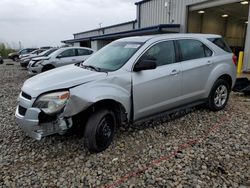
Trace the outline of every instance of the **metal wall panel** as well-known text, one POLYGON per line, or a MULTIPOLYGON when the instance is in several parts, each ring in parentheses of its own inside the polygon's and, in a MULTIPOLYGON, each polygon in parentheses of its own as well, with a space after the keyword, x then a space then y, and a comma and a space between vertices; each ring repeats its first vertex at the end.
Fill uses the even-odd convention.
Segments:
POLYGON ((132 23, 128 23, 126 24, 118 25, 118 26, 116 25, 104 28, 102 28, 81 33, 75 34, 74 35, 74 39, 76 39, 90 37, 101 35, 114 33, 126 31, 133 30, 134 24, 132 23))
POLYGON ((153 0, 145 2, 138 6, 142 7, 141 8, 140 13, 140 24, 141 28, 161 24, 172 24, 170 23, 177 24, 181 24, 181 26, 185 25, 186 19, 187 10, 187 6, 190 5, 202 2, 209 1, 207 0, 153 0), (168 3, 168 7, 165 7, 165 3, 168 3), (169 11, 170 13, 170 18, 169 15, 169 11))
POLYGON ((74 39, 76 39, 88 37, 99 35, 100 33, 99 29, 98 29, 94 31, 80 33, 78 34, 74 34, 74 39))
POLYGON ((129 24, 122 25, 117 27, 112 27, 104 29, 104 34, 108 34, 120 32, 126 31, 133 30, 133 25, 134 25, 133 23, 129 23, 129 24))

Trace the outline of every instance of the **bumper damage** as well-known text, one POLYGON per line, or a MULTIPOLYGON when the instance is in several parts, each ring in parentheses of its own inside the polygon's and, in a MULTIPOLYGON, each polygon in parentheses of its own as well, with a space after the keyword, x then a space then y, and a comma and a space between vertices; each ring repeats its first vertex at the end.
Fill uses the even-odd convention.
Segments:
POLYGON ((42 138, 56 133, 63 134, 70 128, 72 127, 72 121, 70 118, 66 119, 64 118, 58 118, 50 122, 43 122, 41 124, 41 119, 40 114, 42 113, 40 109, 34 108, 28 108, 24 116, 20 115, 19 112, 19 106, 18 106, 15 114, 16 120, 21 129, 25 132, 31 137, 37 140, 41 140, 42 138))

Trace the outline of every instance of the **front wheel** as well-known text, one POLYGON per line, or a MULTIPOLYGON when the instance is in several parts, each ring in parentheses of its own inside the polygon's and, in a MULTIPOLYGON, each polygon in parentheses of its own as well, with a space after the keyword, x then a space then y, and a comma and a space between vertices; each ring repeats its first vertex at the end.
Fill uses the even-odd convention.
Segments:
POLYGON ((228 82, 222 79, 220 79, 216 81, 210 93, 208 103, 208 108, 213 111, 218 111, 224 109, 227 104, 229 97, 230 91, 228 82))
POLYGON ((46 65, 42 68, 42 72, 45 72, 51 70, 55 68, 53 65, 46 65))
POLYGON ((17 62, 19 58, 15 56, 13 59, 13 61, 17 62))
POLYGON ((104 109, 100 109, 95 112, 91 115, 87 121, 85 128, 84 135, 85 146, 92 152, 100 152, 106 150, 112 142, 114 135, 116 122, 116 118, 114 112, 110 110, 104 109))

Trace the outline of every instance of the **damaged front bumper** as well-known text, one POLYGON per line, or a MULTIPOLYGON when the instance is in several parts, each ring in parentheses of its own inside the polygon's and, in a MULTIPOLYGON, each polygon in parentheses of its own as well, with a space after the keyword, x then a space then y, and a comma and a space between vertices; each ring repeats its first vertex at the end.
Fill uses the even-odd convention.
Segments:
POLYGON ((33 108, 31 105, 32 101, 25 99, 20 95, 19 98, 19 103, 17 107, 15 115, 17 124, 19 125, 21 129, 25 132, 31 137, 37 140, 41 140, 42 138, 43 137, 58 133, 61 134, 65 133, 68 129, 72 127, 72 122, 71 118, 56 117, 52 118, 49 116, 43 113, 40 109, 36 108, 33 108))

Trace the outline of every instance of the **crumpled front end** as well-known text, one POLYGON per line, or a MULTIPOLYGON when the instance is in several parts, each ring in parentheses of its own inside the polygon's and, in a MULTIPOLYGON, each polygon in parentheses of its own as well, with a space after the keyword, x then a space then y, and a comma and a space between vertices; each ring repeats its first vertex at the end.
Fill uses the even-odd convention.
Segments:
POLYGON ((16 121, 22 130, 28 134, 31 137, 37 140, 41 140, 42 138, 43 137, 57 133, 62 134, 72 126, 72 121, 69 117, 68 119, 62 117, 56 116, 51 116, 47 115, 39 109, 37 108, 33 108, 32 106, 35 100, 35 98, 33 98, 29 95, 23 92, 21 92, 18 98, 18 104, 15 115, 16 119, 16 121))

